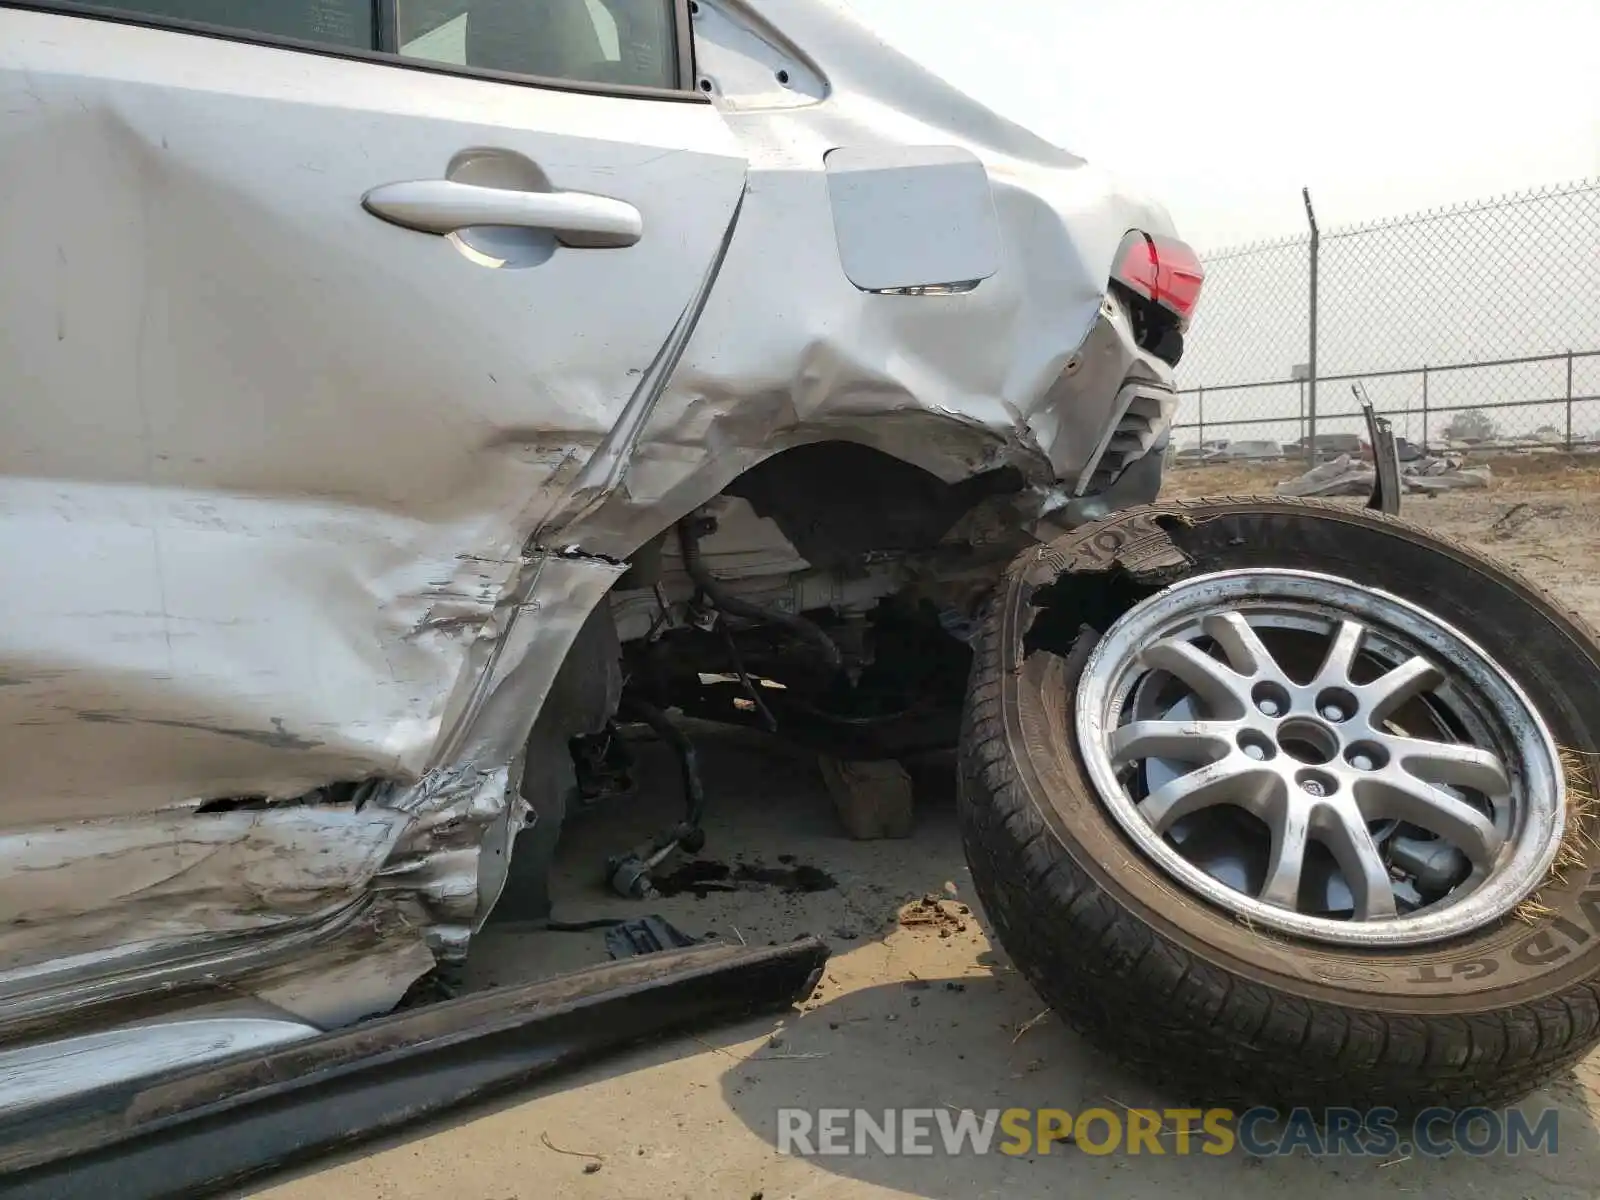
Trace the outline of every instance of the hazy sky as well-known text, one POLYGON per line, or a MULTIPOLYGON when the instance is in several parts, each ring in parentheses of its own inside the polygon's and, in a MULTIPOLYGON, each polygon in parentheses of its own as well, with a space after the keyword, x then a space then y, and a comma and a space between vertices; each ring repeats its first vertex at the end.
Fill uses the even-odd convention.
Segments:
POLYGON ((1600 173, 1600 0, 1344 0, 967 0, 847 0, 861 16, 901 48, 1009 117, 1144 186, 1168 205, 1186 238, 1204 250, 1304 230, 1299 188, 1310 185, 1324 227, 1600 173))

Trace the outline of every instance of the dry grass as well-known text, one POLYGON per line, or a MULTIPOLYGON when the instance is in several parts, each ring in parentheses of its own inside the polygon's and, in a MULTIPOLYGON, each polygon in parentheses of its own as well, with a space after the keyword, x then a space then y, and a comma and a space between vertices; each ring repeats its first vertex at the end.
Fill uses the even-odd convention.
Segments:
MULTIPOLYGON (((1566 787, 1566 823, 1563 839, 1546 881, 1561 886, 1565 884, 1568 873, 1588 866, 1597 847, 1593 825, 1600 803, 1596 785, 1598 755, 1564 748, 1560 752, 1566 787)), ((1541 892, 1535 892, 1516 907, 1515 916, 1525 923, 1532 924, 1555 915, 1555 911, 1541 901, 1541 892)))
POLYGON ((1490 466, 1496 486, 1507 486, 1547 491, 1600 490, 1600 455, 1571 456, 1563 454, 1491 455, 1470 460, 1472 466, 1481 462, 1490 466))
POLYGON ((1265 464, 1221 464, 1212 466, 1169 468, 1166 474, 1162 494, 1163 499, 1198 498, 1208 496, 1243 494, 1271 494, 1278 483, 1298 473, 1296 464, 1284 462, 1265 464))

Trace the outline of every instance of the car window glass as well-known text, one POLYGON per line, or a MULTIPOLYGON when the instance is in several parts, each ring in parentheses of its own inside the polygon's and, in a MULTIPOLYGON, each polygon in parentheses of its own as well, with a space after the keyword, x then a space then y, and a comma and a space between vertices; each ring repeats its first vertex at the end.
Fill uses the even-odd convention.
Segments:
POLYGON ((114 6, 118 10, 154 18, 218 26, 349 49, 371 50, 376 46, 374 0, 156 0, 142 3, 137 0, 124 0, 114 6))
MULTIPOLYGON (((672 89, 679 87, 675 0, 395 0, 400 55, 446 65, 581 82, 672 89)), ((378 50, 378 0, 123 0, 114 10, 155 19, 192 23, 347 49, 378 50)))
POLYGON ((403 56, 451 64, 520 74, 597 83, 670 88, 677 86, 677 63, 672 0, 399 0, 399 47, 403 56))

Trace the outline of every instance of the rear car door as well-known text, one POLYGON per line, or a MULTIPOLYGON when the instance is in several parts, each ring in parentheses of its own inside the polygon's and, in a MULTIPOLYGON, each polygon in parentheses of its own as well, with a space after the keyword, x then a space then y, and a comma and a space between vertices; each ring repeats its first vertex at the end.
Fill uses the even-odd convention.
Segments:
POLYGON ((715 110, 693 86, 686 0, 127 0, 126 4, 0 3, 0 563, 0 827, 146 811, 194 796, 294 794, 330 780, 413 774, 424 766, 446 706, 541 520, 601 443, 705 283, 743 194, 745 161, 715 110))

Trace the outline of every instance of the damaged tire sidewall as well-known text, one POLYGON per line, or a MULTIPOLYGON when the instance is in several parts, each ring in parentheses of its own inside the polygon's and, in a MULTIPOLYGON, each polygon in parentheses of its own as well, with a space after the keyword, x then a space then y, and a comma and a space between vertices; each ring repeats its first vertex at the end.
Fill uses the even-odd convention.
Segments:
POLYGON ((1034 597, 1067 573, 1086 590, 1132 576, 1147 592, 1192 576, 1245 567, 1317 570, 1391 592, 1434 612, 1476 641, 1526 691, 1563 749, 1588 754, 1600 746, 1600 647, 1584 625, 1517 576, 1462 547, 1407 524, 1362 511, 1311 502, 1235 501, 1161 505, 1122 513, 1058 539, 1012 572, 1001 595, 1002 704, 1013 762, 1062 850, 1109 895, 1163 938, 1223 968, 1308 998, 1383 1010, 1426 1013, 1483 1011, 1550 995, 1600 972, 1600 859, 1551 875, 1536 893, 1537 919, 1509 916, 1465 938, 1413 948, 1373 950, 1330 946, 1255 929, 1196 898, 1134 848, 1101 803, 1079 757, 1071 703, 1090 647, 1128 604, 1085 599, 1087 618, 1072 643, 1028 651, 1023 642, 1040 611, 1034 597))

